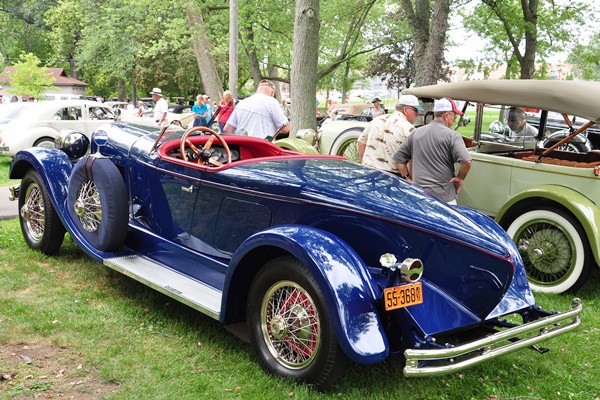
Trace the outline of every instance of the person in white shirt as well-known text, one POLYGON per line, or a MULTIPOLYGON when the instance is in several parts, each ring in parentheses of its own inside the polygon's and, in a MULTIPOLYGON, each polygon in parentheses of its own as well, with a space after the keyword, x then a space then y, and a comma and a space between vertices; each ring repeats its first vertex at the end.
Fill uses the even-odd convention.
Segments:
POLYGON ((274 96, 275 92, 275 87, 273 82, 269 80, 262 80, 259 84, 256 93, 248 98, 241 101, 235 107, 224 128, 224 133, 229 134, 244 134, 269 140, 274 137, 277 133, 289 133, 290 129, 290 124, 279 103, 274 96))
POLYGON ((167 101, 163 98, 161 89, 155 87, 150 93, 152 97, 156 104, 155 105, 153 112, 154 119, 158 126, 162 126, 166 121, 168 109, 168 105, 167 101))
POLYGON ((371 114, 373 118, 386 114, 386 110, 381 106, 381 100, 377 97, 375 97, 372 101, 372 102, 375 108, 371 109, 371 114))

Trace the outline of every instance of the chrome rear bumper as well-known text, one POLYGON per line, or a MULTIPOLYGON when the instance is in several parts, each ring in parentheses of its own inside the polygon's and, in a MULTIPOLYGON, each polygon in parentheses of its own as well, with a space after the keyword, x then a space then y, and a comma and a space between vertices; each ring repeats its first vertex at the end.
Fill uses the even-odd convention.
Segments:
POLYGON ((406 377, 423 376, 435 376, 458 371, 511 352, 528 347, 573 330, 579 326, 581 321, 579 315, 582 310, 581 300, 576 298, 572 303, 572 309, 566 312, 552 315, 512 328, 499 332, 478 340, 458 346, 444 349, 409 349, 405 351, 406 365, 403 372, 406 377), (420 361, 436 361, 435 365, 418 366, 420 361), (456 361, 459 356, 461 360, 456 361))

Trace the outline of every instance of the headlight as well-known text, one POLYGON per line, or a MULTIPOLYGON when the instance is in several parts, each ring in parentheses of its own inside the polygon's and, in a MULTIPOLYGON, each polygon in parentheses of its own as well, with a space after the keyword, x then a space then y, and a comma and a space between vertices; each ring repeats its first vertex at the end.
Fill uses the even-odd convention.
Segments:
POLYGON ((54 143, 56 148, 66 153, 69 158, 73 161, 75 161, 84 156, 88 151, 90 143, 89 139, 81 132, 69 129, 60 132, 59 136, 56 138, 54 143))
POLYGON ((383 268, 387 268, 393 271, 399 270, 400 278, 411 283, 417 282, 422 276, 424 269, 423 263, 420 259, 406 258, 402 263, 398 263, 396 258, 393 254, 387 253, 381 256, 379 261, 383 268))
POLYGON ((300 129, 302 130, 298 130, 295 136, 296 138, 301 139, 305 141, 311 145, 314 145, 316 140, 316 136, 317 136, 315 131, 311 129, 300 129))

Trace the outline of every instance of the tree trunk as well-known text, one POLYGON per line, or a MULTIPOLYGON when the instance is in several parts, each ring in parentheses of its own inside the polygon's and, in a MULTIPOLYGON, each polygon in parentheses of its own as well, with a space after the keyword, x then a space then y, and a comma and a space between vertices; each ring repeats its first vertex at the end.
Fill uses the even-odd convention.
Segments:
POLYGON ((118 78, 117 84, 118 92, 118 101, 124 101, 125 95, 125 82, 123 78, 118 78))
POLYGON ((244 28, 244 32, 246 41, 243 45, 244 45, 244 49, 247 55, 250 66, 252 78, 254 82, 254 89, 256 90, 260 81, 263 76, 262 72, 260 68, 260 64, 258 59, 254 45, 254 33, 251 26, 244 28))
POLYGON ((234 98, 238 99, 238 90, 237 92, 238 84, 238 0, 230 0, 230 13, 229 36, 229 89, 232 93, 234 98))
POLYGON ((413 8, 412 0, 401 0, 402 6, 405 13, 404 17, 408 24, 412 34, 415 52, 415 64, 416 70, 415 85, 420 86, 436 84, 438 80, 440 70, 442 66, 444 46, 448 24, 448 19, 450 8, 450 0, 438 0, 434 1, 433 14, 431 9, 429 0, 416 0, 413 8))
POLYGON ((346 103, 345 99, 347 98, 347 92, 349 91, 348 84, 348 79, 350 71, 350 61, 346 62, 346 67, 344 73, 342 85, 342 103, 346 103))
POLYGON ((522 7, 525 21, 525 51, 521 63, 521 79, 533 79, 535 71, 535 58, 537 47, 537 13, 539 0, 521 0, 522 7))
POLYGON ((309 128, 316 130, 316 115, 315 102, 317 78, 320 22, 319 17, 319 0, 296 0, 295 9, 294 35, 291 72, 291 115, 291 128, 292 134, 301 129, 309 128))
POLYGON ((223 90, 221 81, 217 71, 216 64, 211 52, 211 47, 208 41, 201 11, 194 3, 189 3, 186 7, 187 22, 191 29, 192 34, 191 39, 203 85, 207 94, 214 99, 218 99, 222 98, 223 90))
MULTIPOLYGON (((282 84, 283 83, 274 81, 275 87, 275 97, 279 100, 280 100, 285 96, 283 96, 281 88, 282 88, 282 84)), ((269 76, 272 77, 278 77, 279 72, 277 67, 272 66, 270 65, 268 69, 269 76)))

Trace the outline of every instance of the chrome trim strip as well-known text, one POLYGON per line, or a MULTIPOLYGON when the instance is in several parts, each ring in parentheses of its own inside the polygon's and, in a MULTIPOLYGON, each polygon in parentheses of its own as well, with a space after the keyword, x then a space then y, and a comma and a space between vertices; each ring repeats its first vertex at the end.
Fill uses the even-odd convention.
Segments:
POLYGON ((406 364, 403 372, 406 377, 420 376, 435 376, 455 372, 497 357, 547 340, 578 328, 581 322, 579 315, 582 310, 581 300, 577 298, 572 301, 572 310, 552 315, 512 328, 505 330, 475 341, 458 346, 445 349, 409 349, 405 350, 406 364), (427 360, 444 361, 448 364, 429 366, 418 366, 419 362, 427 360), (456 356, 473 356, 457 362, 452 359, 456 356), (530 337, 521 339, 516 336, 525 334, 534 334, 530 337), (508 340, 515 340, 499 347, 492 347, 508 340))

